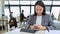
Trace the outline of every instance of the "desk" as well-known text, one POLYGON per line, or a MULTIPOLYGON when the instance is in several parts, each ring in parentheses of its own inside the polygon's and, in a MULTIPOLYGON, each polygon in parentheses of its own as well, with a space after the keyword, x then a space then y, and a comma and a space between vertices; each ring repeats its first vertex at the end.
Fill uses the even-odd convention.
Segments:
POLYGON ((32 33, 20 32, 20 31, 19 27, 18 29, 15 29, 15 30, 4 33, 2 34, 32 34, 32 33))
POLYGON ((6 19, 0 19, 0 26, 3 28, 1 28, 3 32, 4 30, 3 29, 5 29, 5 31, 8 31, 8 20, 6 19), (4 28, 3 27, 4 25, 4 28))
MULTIPOLYGON (((40 31, 35 32, 37 33, 32 33, 20 32, 20 29, 15 29, 15 30, 4 33, 2 34, 41 34, 40 31)), ((60 30, 50 30, 49 33, 46 29, 43 34, 59 34, 60 32, 60 30)))

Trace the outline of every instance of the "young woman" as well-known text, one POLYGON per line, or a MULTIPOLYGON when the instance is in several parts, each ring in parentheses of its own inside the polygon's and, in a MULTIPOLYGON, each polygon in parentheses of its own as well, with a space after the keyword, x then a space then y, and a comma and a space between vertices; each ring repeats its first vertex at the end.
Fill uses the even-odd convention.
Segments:
POLYGON ((32 29, 45 30, 50 29, 48 30, 53 30, 54 28, 54 27, 51 16, 50 15, 45 13, 45 6, 43 2, 41 1, 37 1, 35 4, 34 9, 34 13, 35 11, 34 15, 31 15, 30 18, 27 23, 27 26, 32 29))

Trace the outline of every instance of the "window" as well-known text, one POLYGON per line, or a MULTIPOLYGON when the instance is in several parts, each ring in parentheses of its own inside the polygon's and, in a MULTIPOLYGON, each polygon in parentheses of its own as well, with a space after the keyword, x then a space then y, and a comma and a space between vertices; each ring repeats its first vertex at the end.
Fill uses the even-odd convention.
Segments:
POLYGON ((19 5, 19 1, 9 1, 10 5, 19 5))
POLYGON ((9 10, 10 9, 6 8, 4 10, 5 17, 6 15, 9 21, 9 16, 10 18, 9 14, 10 16, 9 10))
POLYGON ((60 5, 60 1, 53 1, 53 5, 60 5))
MULTIPOLYGON (((42 2, 46 5, 51 5, 52 1, 44 1, 42 2)), ((31 1, 31 5, 35 5, 36 1, 31 1)))
POLYGON ((30 5, 30 1, 20 1, 20 4, 23 5, 30 5))
POLYGON ((21 6, 21 11, 24 10, 24 16, 26 17, 30 15, 30 6, 21 6))
POLYGON ((35 5, 36 1, 31 1, 31 5, 35 5))
POLYGON ((13 12, 12 16, 15 17, 19 16, 20 12, 19 11, 19 7, 11 7, 11 12, 13 12))
POLYGON ((52 1, 44 1, 42 2, 46 5, 51 5, 52 3, 52 1))
POLYGON ((59 15, 60 9, 60 7, 52 7, 52 10, 51 15, 53 13, 56 19, 57 17, 57 20, 59 15))
POLYGON ((8 1, 5 1, 4 4, 7 5, 8 5, 8 1))
MULTIPOLYGON (((13 16, 16 17, 20 14, 20 10, 19 7, 21 5, 21 11, 24 10, 24 15, 26 18, 28 15, 30 15, 30 5, 31 5, 31 15, 34 14, 34 5, 35 5, 36 1, 20 1, 20 2, 19 1, 9 1, 10 5, 12 5, 12 6, 10 6, 11 7, 11 12, 13 12, 13 16), (21 4, 19 5, 19 4, 21 4), (22 6, 22 5, 24 5, 22 6), (31 2, 31 3, 30 3, 31 2)), ((53 4, 54 6, 52 7, 51 13, 53 13, 56 18, 58 18, 58 15, 60 10, 59 9, 60 9, 60 7, 58 7, 57 5, 60 5, 60 1, 53 1, 53 4), (56 6, 55 5, 56 5, 56 6)), ((50 14, 50 6, 52 4, 52 1, 43 1, 45 5, 48 5, 48 6, 46 6, 46 13, 50 14)), ((5 8, 8 7, 9 5, 8 5, 8 1, 3 2, 5 3, 5 8)), ((9 8, 8 9, 4 9, 5 12, 9 10, 9 8)), ((9 12, 5 13, 5 15, 7 15, 7 13, 9 13, 9 12)))
POLYGON ((50 6, 45 6, 46 10, 46 13, 49 14, 50 14, 50 6))
POLYGON ((34 6, 31 6, 31 15, 34 14, 34 6))

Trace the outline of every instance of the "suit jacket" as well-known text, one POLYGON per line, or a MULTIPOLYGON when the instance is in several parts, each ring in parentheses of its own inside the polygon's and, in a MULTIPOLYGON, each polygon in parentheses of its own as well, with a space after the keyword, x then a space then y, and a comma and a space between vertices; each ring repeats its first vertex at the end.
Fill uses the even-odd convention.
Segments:
MULTIPOLYGON (((17 27, 17 23, 16 18, 12 17, 13 18, 10 18, 9 24, 12 23, 13 23, 14 26, 17 27), (13 22, 10 21, 13 20, 13 22)), ((11 24, 10 26, 12 26, 11 24)))
POLYGON ((20 21, 22 22, 23 21, 25 17, 23 13, 21 13, 20 16, 20 21))
MULTIPOLYGON (((53 23, 51 15, 47 14, 42 16, 42 21, 41 25, 46 26, 47 29, 50 30, 54 30, 55 28, 54 23, 53 23)), ((37 16, 31 15, 29 20, 27 22, 27 27, 26 25, 27 29, 30 25, 32 25, 36 24, 36 20, 37 16)))

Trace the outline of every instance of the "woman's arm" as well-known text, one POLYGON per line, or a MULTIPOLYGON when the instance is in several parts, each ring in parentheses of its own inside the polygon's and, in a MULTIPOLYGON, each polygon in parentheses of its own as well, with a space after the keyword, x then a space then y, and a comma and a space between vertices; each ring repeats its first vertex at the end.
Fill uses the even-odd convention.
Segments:
POLYGON ((30 16, 28 22, 27 20, 26 28, 30 28, 31 25, 33 25, 32 22, 32 16, 30 16))
POLYGON ((52 20, 52 18, 49 14, 49 16, 48 20, 49 18, 48 22, 48 26, 45 27, 49 30, 54 30, 55 28, 54 24, 52 20))
POLYGON ((48 18, 48 25, 47 26, 39 25, 37 26, 39 30, 54 30, 55 28, 54 24, 52 20, 52 17, 50 15, 46 15, 48 16, 47 20, 48 18))

